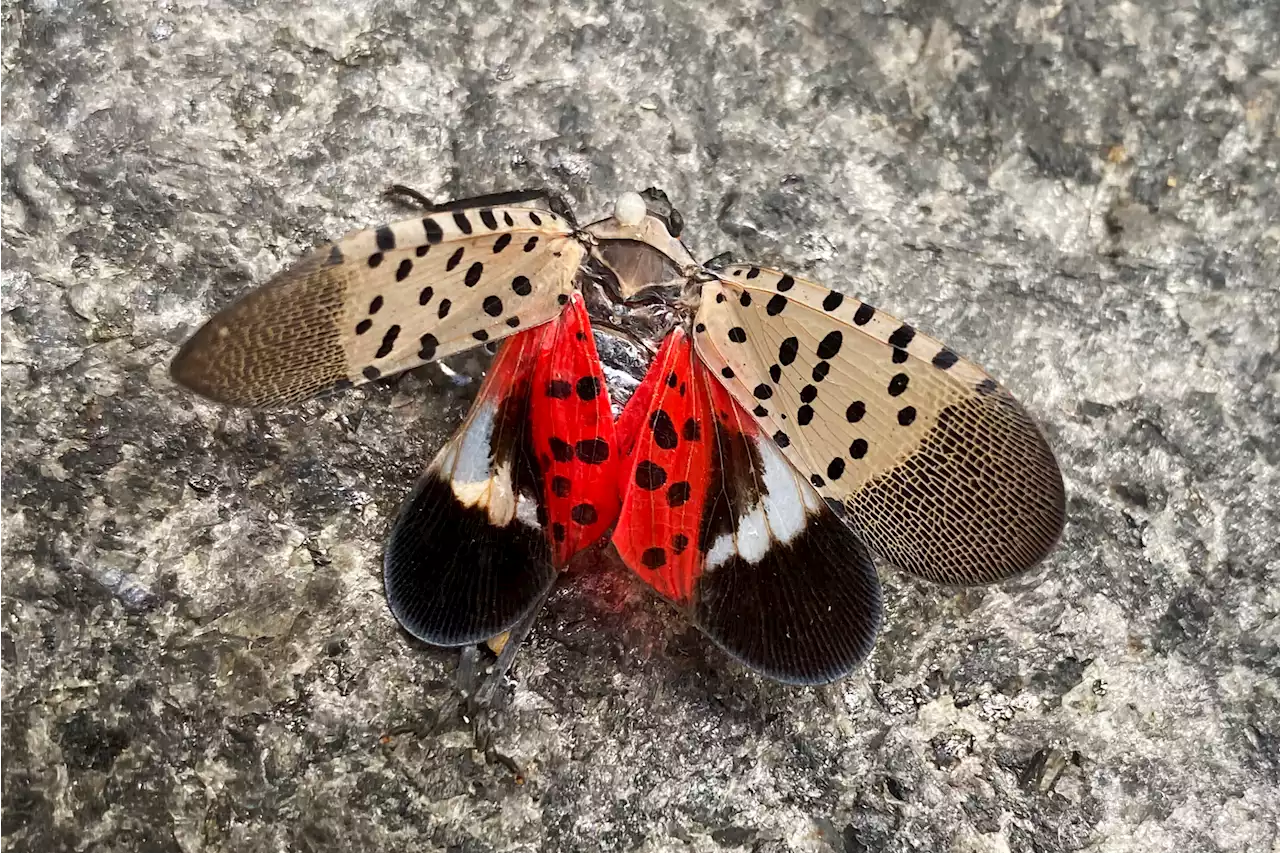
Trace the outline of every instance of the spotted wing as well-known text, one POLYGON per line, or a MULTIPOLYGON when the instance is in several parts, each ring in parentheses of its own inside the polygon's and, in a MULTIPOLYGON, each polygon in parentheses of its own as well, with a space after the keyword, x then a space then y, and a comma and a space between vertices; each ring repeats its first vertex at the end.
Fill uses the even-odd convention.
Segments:
POLYGON ((869 552, 706 370, 681 329, 667 337, 647 376, 620 417, 618 441, 631 451, 624 466, 622 507, 612 541, 626 564, 661 594, 678 605, 703 632, 736 659, 767 676, 789 683, 823 683, 845 675, 869 654, 880 619, 880 590, 869 552))
POLYGON ((847 522, 871 548, 902 569, 937 582, 968 584, 997 581, 1025 570, 1043 558, 1057 540, 1065 520, 1062 476, 1042 433, 1019 403, 980 368, 906 324, 856 300, 778 271, 734 266, 703 287, 695 334, 697 350, 732 395, 824 496, 844 506, 847 522))
POLYGON ((336 243, 321 247, 213 317, 181 349, 170 368, 175 381, 211 399, 233 405, 263 407, 283 405, 393 374, 551 320, 567 301, 584 252, 569 223, 555 213, 530 207, 510 206, 439 212, 350 235, 336 243))
POLYGON ((619 506, 618 481, 619 460, 610 401, 589 320, 581 295, 576 294, 559 322, 547 327, 535 368, 532 389, 531 421, 533 444, 538 453, 556 565, 565 565, 575 553, 599 540, 615 522, 619 506))
POLYGON ((503 632, 527 616, 574 553, 598 539, 617 518, 616 459, 605 452, 614 444, 611 414, 582 299, 577 294, 556 321, 511 337, 501 348, 463 425, 436 457, 397 518, 384 553, 384 582, 391 611, 410 634, 435 645, 454 646, 480 642, 503 632), (572 379, 573 395, 559 395, 558 383, 572 379), (561 443, 571 449, 568 455, 557 450, 561 443))

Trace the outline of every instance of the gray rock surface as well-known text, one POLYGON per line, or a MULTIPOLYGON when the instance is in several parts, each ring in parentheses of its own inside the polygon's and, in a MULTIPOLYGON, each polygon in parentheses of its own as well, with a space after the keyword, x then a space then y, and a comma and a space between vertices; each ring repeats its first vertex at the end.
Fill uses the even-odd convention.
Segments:
POLYGON ((17 0, 3 10, 3 849, 17 851, 544 850, 1275 852, 1280 814, 1280 438, 1280 19, 1271 0, 779 3, 235 2, 17 0), (224 410, 184 395, 167 380, 166 362, 197 322, 316 242, 396 215, 379 192, 394 180, 443 198, 543 184, 563 190, 591 218, 622 190, 663 186, 688 218, 691 247, 704 258, 725 250, 806 273, 908 319, 986 365, 1040 417, 1066 473, 1070 519, 1061 545, 1033 579, 960 593, 885 573, 888 624, 866 669, 834 687, 794 690, 762 681, 728 661, 605 555, 563 584, 516 664, 512 704, 486 753, 452 711, 456 655, 416 646, 398 631, 380 596, 380 545, 392 514, 473 393, 434 371, 271 416, 224 410))

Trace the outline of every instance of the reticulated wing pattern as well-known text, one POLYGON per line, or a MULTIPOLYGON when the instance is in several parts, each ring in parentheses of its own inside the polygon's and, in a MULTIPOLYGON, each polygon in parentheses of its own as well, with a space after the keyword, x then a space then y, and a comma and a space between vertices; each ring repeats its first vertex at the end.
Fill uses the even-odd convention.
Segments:
POLYGON ((1039 429, 1015 399, 977 366, 904 323, 860 301, 775 270, 736 265, 703 287, 694 335, 698 352, 724 385, 823 495, 844 505, 847 523, 876 551, 898 567, 933 581, 961 584, 992 582, 1015 574, 1037 563, 1056 542, 1064 521, 1064 495, 1060 470, 1039 429))
POLYGON ((336 243, 322 246, 216 315, 186 342, 172 364, 171 373, 178 383, 221 403, 257 407, 279 406, 393 374, 551 320, 568 301, 584 252, 569 223, 554 213, 539 208, 514 206, 438 212, 352 234, 336 243))
POLYGON ((631 448, 623 479, 623 502, 613 540, 621 557, 640 577, 684 610, 692 622, 733 657, 770 677, 792 683, 822 683, 845 675, 869 654, 880 619, 880 590, 869 552, 722 387, 709 376, 682 329, 667 337, 645 380, 619 419, 619 442, 631 448))

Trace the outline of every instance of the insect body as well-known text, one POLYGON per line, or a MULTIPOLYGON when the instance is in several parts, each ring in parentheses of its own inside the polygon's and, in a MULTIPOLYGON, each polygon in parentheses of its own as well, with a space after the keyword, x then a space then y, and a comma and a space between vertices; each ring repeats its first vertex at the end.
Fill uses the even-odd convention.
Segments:
POLYGON ((220 402, 259 406, 285 404, 394 373, 485 342, 507 337, 461 430, 442 449, 396 521, 386 550, 385 581, 392 612, 411 633, 438 646, 472 644, 526 622, 572 555, 608 534, 623 561, 732 656, 767 676, 796 684, 839 679, 866 658, 879 625, 882 604, 871 552, 922 578, 958 585, 999 581, 1031 567, 1051 549, 1063 526, 1062 476, 1038 428, 1018 403, 979 368, 909 326, 857 300, 783 272, 735 263, 717 271, 697 263, 680 241, 681 217, 657 190, 623 196, 611 217, 584 227, 521 196, 432 209, 420 218, 360 233, 320 249, 209 321, 181 350, 171 370, 177 381, 220 402), (614 423, 589 317, 657 352, 643 381, 614 423))

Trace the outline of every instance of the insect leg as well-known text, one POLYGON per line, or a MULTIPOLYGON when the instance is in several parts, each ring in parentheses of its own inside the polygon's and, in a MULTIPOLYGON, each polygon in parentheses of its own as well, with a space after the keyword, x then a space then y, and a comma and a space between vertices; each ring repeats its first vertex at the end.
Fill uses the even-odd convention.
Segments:
POLYGON ((550 210, 568 221, 576 228, 578 223, 571 207, 563 196, 548 189, 538 189, 522 190, 493 193, 439 203, 432 202, 426 195, 415 189, 399 184, 392 184, 384 193, 385 197, 407 199, 420 206, 425 210, 433 213, 448 212, 479 207, 514 205, 535 201, 545 202, 550 210))
POLYGON ((490 708, 494 703, 497 691, 523 643, 527 638, 553 587, 550 587, 541 597, 527 617, 509 630, 507 640, 495 662, 485 676, 484 680, 476 690, 473 699, 467 704, 474 709, 490 708))

